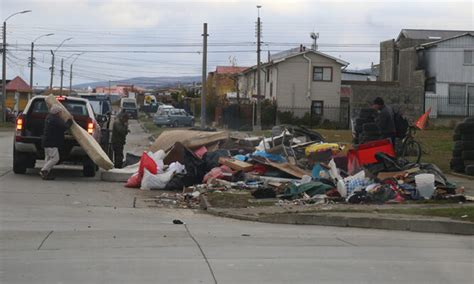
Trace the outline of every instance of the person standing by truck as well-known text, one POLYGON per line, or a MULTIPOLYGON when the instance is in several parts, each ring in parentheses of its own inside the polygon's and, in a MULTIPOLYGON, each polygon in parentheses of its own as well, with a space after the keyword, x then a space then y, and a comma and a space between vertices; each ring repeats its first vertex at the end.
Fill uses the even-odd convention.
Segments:
POLYGON ((42 141, 45 154, 45 158, 46 162, 40 172, 40 176, 41 176, 43 180, 53 180, 54 178, 51 174, 52 168, 60 161, 59 149, 64 146, 64 134, 66 130, 70 128, 73 123, 72 119, 69 119, 65 124, 59 115, 63 109, 58 105, 53 105, 50 109, 45 121, 44 131, 44 135, 42 141))
POLYGON ((122 168, 124 155, 123 154, 124 146, 126 142, 126 137, 129 132, 128 126, 128 122, 129 118, 128 114, 124 112, 120 112, 117 116, 114 122, 112 132, 112 138, 111 142, 114 153, 114 164, 115 168, 122 168))

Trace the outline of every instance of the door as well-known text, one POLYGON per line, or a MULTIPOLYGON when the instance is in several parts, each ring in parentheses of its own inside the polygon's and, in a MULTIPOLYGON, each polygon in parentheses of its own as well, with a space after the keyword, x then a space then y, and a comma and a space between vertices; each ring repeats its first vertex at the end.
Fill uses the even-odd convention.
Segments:
POLYGON ((474 116, 474 85, 468 85, 467 94, 467 116, 474 116))

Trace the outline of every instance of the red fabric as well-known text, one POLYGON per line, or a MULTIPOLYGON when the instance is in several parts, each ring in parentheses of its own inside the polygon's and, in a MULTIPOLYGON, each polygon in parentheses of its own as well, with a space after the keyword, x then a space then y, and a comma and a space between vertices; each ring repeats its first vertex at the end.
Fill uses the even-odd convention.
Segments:
POLYGON ((208 150, 205 146, 202 146, 202 147, 195 151, 194 153, 198 158, 202 159, 202 158, 204 155, 205 154, 209 151, 208 150))
POLYGON ((144 174, 144 169, 146 168, 151 174, 156 175, 158 172, 158 168, 156 163, 145 151, 142 156, 140 161, 138 174, 142 177, 144 174))
POLYGON ((142 176, 138 173, 136 173, 130 177, 127 182, 125 186, 125 187, 132 188, 140 188, 141 184, 142 176))
POLYGON ((268 170, 267 167, 261 164, 258 164, 254 165, 253 173, 255 173, 259 175, 264 175, 267 171, 268 170))
POLYGON ((222 165, 224 166, 217 167, 213 169, 205 175, 203 179, 203 183, 207 183, 210 179, 222 179, 224 178, 224 174, 229 173, 233 173, 233 172, 228 166, 222 165))
POLYGON ((422 130, 426 127, 427 121, 428 121, 431 110, 431 108, 429 108, 427 112, 422 115, 417 121, 415 124, 418 129, 422 130))

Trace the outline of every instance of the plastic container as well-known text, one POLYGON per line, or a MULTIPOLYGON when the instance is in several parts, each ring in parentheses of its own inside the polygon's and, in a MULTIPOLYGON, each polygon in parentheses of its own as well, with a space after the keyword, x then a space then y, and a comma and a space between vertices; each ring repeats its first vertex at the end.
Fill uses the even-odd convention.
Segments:
POLYGON ((432 174, 420 174, 416 176, 415 177, 415 181, 417 189, 422 197, 426 199, 430 199, 433 194, 435 190, 435 176, 432 174))

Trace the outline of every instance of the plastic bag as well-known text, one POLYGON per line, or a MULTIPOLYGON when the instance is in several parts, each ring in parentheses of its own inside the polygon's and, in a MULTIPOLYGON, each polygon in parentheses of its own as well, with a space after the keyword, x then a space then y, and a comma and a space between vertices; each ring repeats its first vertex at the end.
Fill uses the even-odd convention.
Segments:
POLYGON ((142 178, 139 174, 138 172, 137 172, 129 178, 125 186, 125 187, 132 188, 140 188, 141 184, 142 178))
POLYGON ((158 172, 158 167, 156 163, 153 158, 149 156, 146 152, 144 152, 140 161, 139 169, 138 173, 142 176, 144 175, 144 169, 147 169, 150 173, 155 174, 159 173, 158 172))
POLYGON ((172 178, 174 174, 174 172, 173 171, 169 171, 162 174, 157 174, 155 175, 150 172, 146 169, 144 169, 144 175, 141 184, 141 189, 144 190, 160 190, 165 188, 168 183, 172 178))

